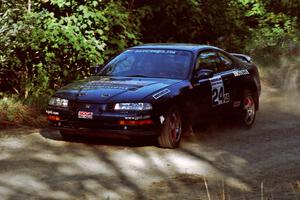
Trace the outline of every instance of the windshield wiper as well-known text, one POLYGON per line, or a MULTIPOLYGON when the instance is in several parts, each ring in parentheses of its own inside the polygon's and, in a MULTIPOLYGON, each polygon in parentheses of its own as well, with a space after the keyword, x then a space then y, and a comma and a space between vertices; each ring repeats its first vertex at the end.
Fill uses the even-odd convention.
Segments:
POLYGON ((95 74, 98 76, 107 76, 112 77, 117 75, 112 75, 101 73, 95 74))
POLYGON ((139 75, 130 75, 126 77, 145 77, 145 78, 149 76, 139 75))

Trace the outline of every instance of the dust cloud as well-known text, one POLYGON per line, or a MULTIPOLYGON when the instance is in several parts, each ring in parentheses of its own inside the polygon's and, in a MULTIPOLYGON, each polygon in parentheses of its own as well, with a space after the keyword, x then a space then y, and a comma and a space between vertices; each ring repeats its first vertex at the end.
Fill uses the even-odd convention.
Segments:
POLYGON ((299 103, 300 93, 300 58, 289 58, 283 57, 273 64, 273 65, 261 67, 259 69, 261 75, 262 85, 262 92, 261 101, 264 105, 268 107, 272 107, 271 111, 276 109, 287 112, 293 114, 300 115, 300 107, 299 103))
POLYGON ((299 95, 300 91, 300 55, 299 58, 294 59, 292 58, 286 58, 284 57, 280 59, 275 63, 269 66, 265 66, 261 67, 260 66, 261 78, 263 81, 263 83, 267 84, 272 87, 276 88, 281 92, 284 94, 289 95, 299 95))

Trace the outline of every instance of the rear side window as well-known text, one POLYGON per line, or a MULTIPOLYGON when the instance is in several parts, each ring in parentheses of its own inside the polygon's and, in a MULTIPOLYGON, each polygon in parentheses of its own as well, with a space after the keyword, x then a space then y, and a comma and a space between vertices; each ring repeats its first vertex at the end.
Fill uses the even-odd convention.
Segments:
POLYGON ((218 67, 220 63, 220 61, 218 55, 217 56, 216 52, 208 51, 204 52, 202 52, 198 57, 197 64, 195 70, 197 71, 201 69, 210 69, 214 71, 214 72, 218 72, 218 67))
POLYGON ((220 62, 219 70, 220 72, 228 70, 233 69, 234 65, 233 61, 230 58, 224 54, 220 52, 218 52, 219 58, 220 56, 221 64, 220 62))

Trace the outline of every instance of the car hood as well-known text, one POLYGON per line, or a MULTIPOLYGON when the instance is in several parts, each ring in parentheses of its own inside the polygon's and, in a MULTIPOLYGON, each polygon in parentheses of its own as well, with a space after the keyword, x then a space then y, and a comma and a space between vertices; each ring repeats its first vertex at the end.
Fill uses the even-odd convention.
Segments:
POLYGON ((57 91, 56 96, 86 102, 107 103, 107 101, 114 102, 118 102, 122 101, 131 102, 139 101, 155 92, 165 88, 176 83, 180 82, 181 80, 168 79, 154 78, 148 78, 126 77, 110 77, 95 76, 76 82, 70 84, 64 87, 57 91))

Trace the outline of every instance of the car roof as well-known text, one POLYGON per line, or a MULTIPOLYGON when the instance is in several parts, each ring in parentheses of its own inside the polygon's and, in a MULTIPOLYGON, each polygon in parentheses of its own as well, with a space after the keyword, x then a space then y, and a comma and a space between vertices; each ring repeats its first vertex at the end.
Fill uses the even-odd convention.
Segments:
POLYGON ((156 43, 152 44, 145 44, 137 46, 135 46, 129 49, 157 49, 174 50, 185 50, 189 51, 198 52, 201 50, 210 49, 217 49, 221 50, 219 48, 207 45, 194 44, 176 43, 156 43))

